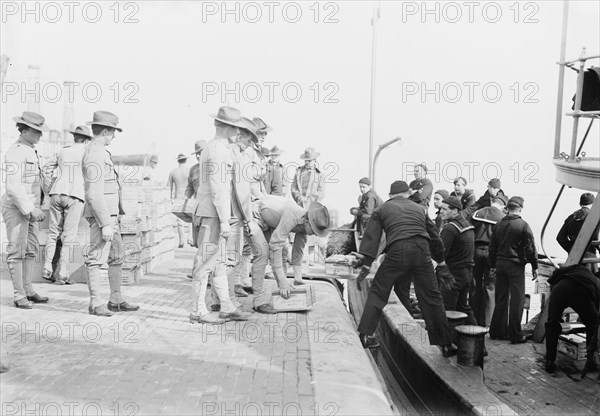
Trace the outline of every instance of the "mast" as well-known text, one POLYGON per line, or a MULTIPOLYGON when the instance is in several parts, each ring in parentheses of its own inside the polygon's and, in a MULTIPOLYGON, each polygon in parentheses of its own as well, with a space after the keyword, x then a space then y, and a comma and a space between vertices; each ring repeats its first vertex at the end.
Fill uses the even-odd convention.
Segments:
POLYGON ((375 101, 376 79, 376 48, 377 28, 377 24, 380 14, 380 1, 373 2, 372 31, 372 47, 371 70, 371 86, 370 109, 370 122, 369 145, 369 177, 373 179, 374 173, 373 146, 374 142, 375 118, 375 101))

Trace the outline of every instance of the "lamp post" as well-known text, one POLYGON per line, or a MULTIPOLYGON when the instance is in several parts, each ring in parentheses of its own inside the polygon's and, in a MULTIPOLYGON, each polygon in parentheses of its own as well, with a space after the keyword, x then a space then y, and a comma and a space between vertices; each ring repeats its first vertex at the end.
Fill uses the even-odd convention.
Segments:
POLYGON ((371 180, 373 189, 375 186, 376 162, 380 154, 384 149, 393 144, 397 142, 401 142, 401 137, 397 137, 385 143, 381 144, 377 150, 373 159, 372 168, 372 175, 371 180))

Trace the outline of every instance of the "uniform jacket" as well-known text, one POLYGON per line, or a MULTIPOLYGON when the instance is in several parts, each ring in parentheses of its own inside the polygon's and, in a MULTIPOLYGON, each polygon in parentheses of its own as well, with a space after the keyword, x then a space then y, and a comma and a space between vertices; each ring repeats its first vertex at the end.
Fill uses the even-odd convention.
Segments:
POLYGON ((239 177, 249 182, 253 197, 258 198, 262 197, 265 193, 264 183, 266 171, 266 158, 260 151, 253 146, 249 146, 242 152, 245 158, 245 161, 241 168, 239 177))
POLYGON ((532 266, 532 270, 537 270, 538 266, 536 248, 533 234, 528 224, 519 215, 513 214, 509 214, 496 224, 492 233, 489 249, 489 258, 491 267, 495 269, 497 260, 505 260, 524 265, 529 262, 532 266))
POLYGON ((486 207, 479 210, 474 213, 472 218, 472 222, 475 228, 475 243, 489 245, 494 227, 504 216, 504 213, 498 208, 490 206, 491 207, 486 207))
POLYGON ((27 215, 32 212, 34 208, 39 208, 42 202, 41 176, 40 163, 37 152, 33 146, 28 144, 20 138, 15 143, 11 145, 5 155, 5 161, 3 169, 5 191, 1 202, 2 206, 18 208, 23 215, 27 215))
POLYGON ((474 266, 474 226, 467 220, 461 216, 449 221, 443 228, 441 232, 441 238, 445 248, 445 258, 449 268, 471 267, 474 266))
POLYGON ((83 171, 85 200, 84 217, 91 217, 95 218, 101 228, 107 225, 112 225, 115 221, 110 217, 124 214, 121 204, 121 185, 110 154, 105 145, 102 141, 92 138, 91 142, 86 145, 83 157, 83 171))
POLYGON ((313 202, 321 202, 324 197, 324 177, 318 168, 308 169, 304 166, 300 166, 296 171, 291 187, 291 193, 294 200, 300 205, 300 197, 305 197, 309 200, 305 203, 304 208, 307 208, 313 202), (307 180, 304 187, 303 184, 305 177, 307 180))
POLYGON ((54 174, 56 175, 56 179, 48 195, 65 195, 73 197, 83 201, 85 197, 84 184, 82 165, 82 161, 86 145, 83 143, 73 143, 73 144, 63 147, 58 154, 55 162, 45 166, 45 170, 50 168, 55 164, 54 174))
POLYGON ((460 196, 454 191, 450 193, 450 196, 454 196, 459 197, 462 205, 463 210, 471 206, 476 203, 477 199, 472 189, 465 189, 465 192, 461 195, 460 196))
POLYGON ((283 165, 279 162, 275 163, 271 161, 266 165, 266 171, 264 184, 266 193, 272 195, 285 196, 284 169, 283 165))
MULTIPOLYGON (((491 206, 491 195, 489 194, 489 190, 485 190, 487 191, 472 205, 460 212, 466 217, 469 217, 476 211, 482 208, 491 206)), ((505 196, 505 195, 502 189, 500 189, 497 195, 505 196)))
MULTIPOLYGON (((558 233, 556 239, 563 249, 568 253, 570 252, 590 210, 586 207, 582 207, 567 218, 558 233)), ((595 252, 595 248, 589 248, 589 252, 595 252)), ((595 232, 596 237, 592 239, 597 239, 598 228, 595 232)))
POLYGON ((437 262, 443 261, 445 257, 443 244, 433 222, 428 216, 424 207, 402 196, 396 196, 383 204, 374 211, 368 224, 360 246, 360 253, 368 257, 370 262, 377 256, 382 232, 386 234, 386 251, 394 242, 412 237, 419 236, 430 240, 431 254, 433 259, 437 262))
POLYGON ((218 218, 221 223, 229 222, 231 218, 231 193, 232 187, 231 183, 232 179, 234 163, 228 139, 217 137, 210 141, 201 153, 200 162, 200 175, 202 179, 199 184, 197 195, 197 203, 195 215, 199 217, 207 217, 218 218))
POLYGON ((286 245, 291 232, 298 234, 304 234, 304 228, 296 228, 304 225, 307 220, 305 216, 307 210, 299 206, 289 199, 277 196, 268 195, 258 201, 258 207, 260 214, 260 224, 263 229, 269 229, 273 230, 269 243, 270 246, 281 248, 286 245))
POLYGON ((257 183, 256 179, 247 171, 252 171, 253 167, 253 162, 245 151, 242 151, 236 144, 231 144, 230 147, 233 161, 234 161, 234 184, 231 191, 236 193, 232 197, 232 211, 235 217, 249 221, 253 218, 252 199, 252 185, 257 183), (243 215, 234 199, 237 198, 243 211, 243 215))
POLYGON ((198 163, 191 167, 189 172, 188 181, 185 192, 185 198, 189 198, 196 197, 200 182, 200 164, 198 163))

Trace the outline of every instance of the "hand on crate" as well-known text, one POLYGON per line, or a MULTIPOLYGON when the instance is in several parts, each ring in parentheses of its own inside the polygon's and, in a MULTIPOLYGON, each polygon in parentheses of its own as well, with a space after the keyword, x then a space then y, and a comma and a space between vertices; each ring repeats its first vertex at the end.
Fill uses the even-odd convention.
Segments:
POLYGON ((295 289, 293 288, 295 287, 286 280, 280 287, 280 292, 281 296, 285 299, 288 299, 291 295, 291 290, 295 289))
POLYGON ((348 255, 349 261, 349 265, 354 268, 358 268, 363 266, 365 262, 365 256, 355 252, 351 252, 349 256, 348 255))
POLYGON ((362 283, 367 276, 370 272, 370 267, 363 264, 356 280, 357 284, 358 291, 362 291, 362 286, 361 288, 362 283))
POLYGON ((532 271, 532 281, 534 281, 538 278, 538 274, 537 269, 533 270, 532 271))

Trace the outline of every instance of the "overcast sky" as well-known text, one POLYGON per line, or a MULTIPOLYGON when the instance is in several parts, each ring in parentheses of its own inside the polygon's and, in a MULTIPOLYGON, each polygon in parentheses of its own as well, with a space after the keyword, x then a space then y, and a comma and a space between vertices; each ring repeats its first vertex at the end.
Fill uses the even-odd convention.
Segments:
MULTIPOLYGON (((328 177, 326 204, 349 222, 348 208, 356 204, 359 178, 368 174, 368 147, 373 3, 367 2, 229 2, 225 11, 221 2, 75 2, 27 3, 27 14, 21 2, 2 2, 1 50, 11 59, 2 92, 3 150, 15 134, 11 118, 28 108, 22 92, 30 76, 28 65, 40 65, 39 109, 53 129, 62 129, 67 88, 55 89, 66 80, 80 83, 73 88, 75 124, 90 120, 94 110, 102 109, 116 113, 124 130, 111 145, 113 154, 157 152, 164 172, 175 166, 177 153, 192 153, 194 140, 213 138, 214 130, 209 114, 225 103, 238 108, 248 117, 259 116, 275 128, 266 143, 284 148, 284 162, 298 162, 304 147, 313 146, 322 154, 318 161, 328 177)), ((385 197, 392 180, 405 178, 413 162, 425 162, 434 170, 430 177, 438 188, 452 189, 452 179, 462 173, 478 196, 483 193, 488 178, 500 175, 506 194, 525 196, 524 218, 530 222, 537 237, 559 185, 555 183, 552 160, 562 13, 562 1, 511 2, 382 2, 381 6, 377 37, 377 79, 375 109, 375 145, 400 136, 403 142, 384 150, 377 165, 377 191, 385 197)), ((571 2, 566 59, 575 59, 586 45, 589 55, 600 52, 599 5, 597 1, 571 2)), ((580 191, 568 189, 545 239, 553 254, 564 255, 553 239, 565 216, 576 208, 580 191)), ((570 106, 575 87, 575 71, 566 71, 564 111, 570 106)), ((587 155, 598 155, 599 130, 596 123, 586 146, 587 155)), ((565 118, 562 149, 568 152, 572 120, 565 118)))

